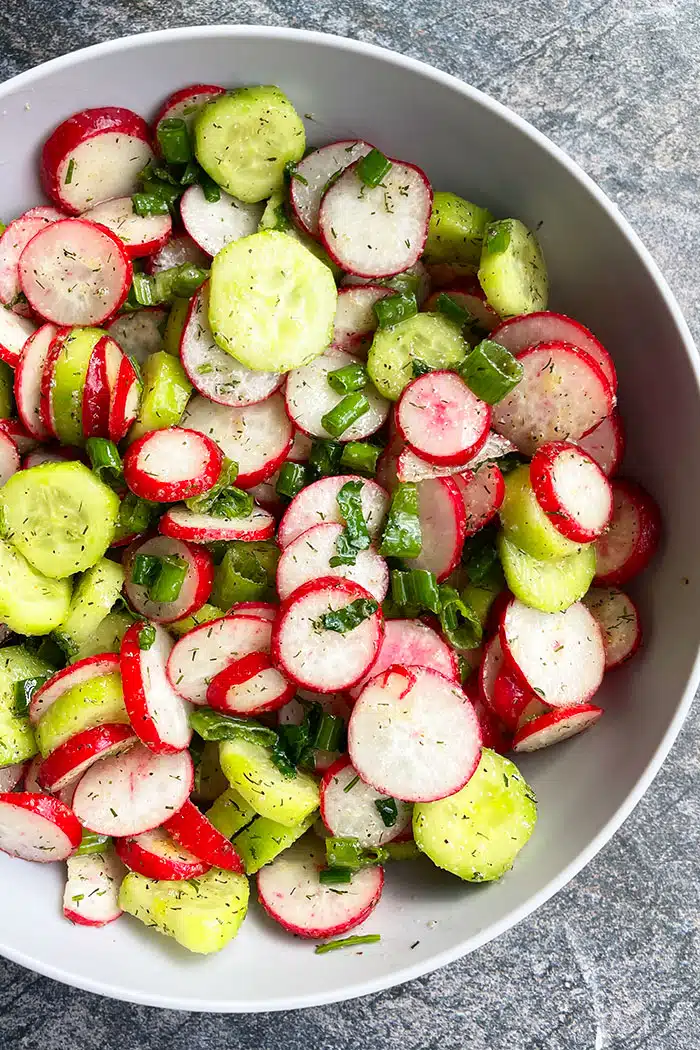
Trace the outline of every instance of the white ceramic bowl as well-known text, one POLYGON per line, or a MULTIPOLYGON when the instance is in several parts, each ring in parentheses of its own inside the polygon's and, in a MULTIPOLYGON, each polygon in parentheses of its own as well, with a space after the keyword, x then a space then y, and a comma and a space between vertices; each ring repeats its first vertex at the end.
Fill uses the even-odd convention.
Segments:
POLYGON ((148 116, 171 90, 188 83, 278 83, 305 115, 311 143, 359 135, 424 168, 436 187, 449 189, 538 228, 552 279, 551 305, 588 324, 611 350, 620 376, 620 401, 630 439, 626 470, 650 487, 662 509, 667 539, 654 567, 633 588, 641 606, 647 645, 631 665, 610 676, 602 696, 607 712, 601 724, 589 734, 520 761, 540 800, 537 830, 512 872, 494 886, 469 887, 421 863, 392 866, 382 903, 364 929, 382 934, 381 943, 364 951, 315 956, 312 944, 290 938, 252 909, 237 940, 217 957, 197 958, 128 918, 99 931, 70 926, 60 915, 63 867, 32 865, 0 857, 0 951, 9 958, 46 975, 92 991, 147 1004, 191 1010, 264 1011, 315 1005, 360 995, 402 982, 445 964, 496 937, 555 893, 596 854, 640 799, 676 736, 698 681, 698 622, 697 523, 700 516, 700 407, 697 364, 690 334, 665 282, 639 240, 601 191, 547 139, 500 105, 451 77, 409 59, 354 41, 286 29, 218 26, 167 31, 106 43, 50 62, 0 87, 0 140, 6 145, 0 175, 3 216, 13 216, 41 199, 36 174, 38 149, 49 130, 77 109, 104 104, 126 105, 148 116))

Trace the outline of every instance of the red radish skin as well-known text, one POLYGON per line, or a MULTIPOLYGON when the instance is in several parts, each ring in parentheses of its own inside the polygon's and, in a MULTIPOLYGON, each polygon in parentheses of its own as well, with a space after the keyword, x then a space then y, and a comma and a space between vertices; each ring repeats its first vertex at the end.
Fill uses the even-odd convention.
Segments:
POLYGON ((144 364, 150 355, 162 349, 164 328, 168 317, 168 310, 159 306, 152 306, 122 314, 107 326, 109 334, 122 350, 140 365, 144 364))
POLYGON ((494 700, 494 690, 496 681, 504 665, 504 657, 499 635, 495 634, 484 646, 481 662, 478 672, 478 682, 479 694, 487 710, 496 718, 498 717, 494 700))
POLYGON ((121 862, 114 852, 108 849, 101 853, 69 857, 67 863, 67 878, 63 901, 63 915, 71 922, 77 925, 98 928, 116 920, 122 913, 118 903, 119 886, 125 873, 121 862))
POLYGON ((331 179, 337 178, 339 174, 352 163, 369 153, 372 148, 370 144, 362 140, 349 139, 328 144, 307 154, 296 166, 295 175, 290 182, 289 193, 290 203, 297 223, 303 231, 316 239, 319 235, 318 218, 322 197, 331 179))
POLYGON ((21 301, 18 268, 19 259, 24 248, 36 233, 49 223, 65 217, 56 211, 53 217, 49 218, 43 214, 35 215, 26 214, 8 224, 0 238, 0 303, 12 309, 15 313, 27 315, 27 305, 21 301))
POLYGON ((453 479, 461 494, 464 504, 466 520, 465 527, 465 536, 472 536, 493 519, 503 502, 505 495, 505 483, 502 473, 496 464, 483 465, 474 472, 470 471, 455 475, 453 479))
MULTIPOLYGON (((343 475, 322 479, 304 488, 291 502, 280 522, 278 534, 278 543, 282 550, 301 534, 313 526, 327 522, 342 523, 342 519, 337 502, 337 495, 346 482, 359 480, 354 475, 343 475)), ((387 492, 374 481, 360 478, 362 482, 361 499, 362 509, 370 536, 375 537, 382 527, 389 503, 387 492)))
POLYGON ((242 862, 233 844, 188 800, 180 810, 166 821, 163 826, 178 844, 209 865, 242 874, 244 870, 242 862))
POLYGON ((495 716, 506 728, 512 732, 516 729, 523 713, 529 704, 536 699, 536 695, 528 688, 506 666, 502 666, 495 678, 491 692, 490 706, 495 716))
POLYGON ((103 200, 132 194, 137 189, 137 175, 153 158, 150 142, 150 133, 145 121, 133 111, 120 107, 101 107, 78 112, 59 125, 45 142, 41 155, 40 174, 44 189, 59 207, 72 214, 78 214, 103 200))
POLYGON ((550 442, 539 447, 530 463, 530 479, 537 502, 558 532, 575 542, 586 543, 596 540, 606 529, 611 519, 613 507, 612 491, 606 476, 593 458, 576 446, 565 442, 550 442))
POLYGON ((438 465, 465 466, 479 451, 487 439, 491 424, 491 407, 476 397, 459 376, 450 371, 435 371, 418 377, 411 381, 402 393, 396 411, 396 421, 400 434, 412 450, 421 458, 438 465))
POLYGON ((75 781, 97 760, 126 750, 138 740, 130 725, 119 724, 104 724, 89 729, 75 735, 54 750, 40 765, 37 772, 37 782, 45 791, 56 794, 75 781))
POLYGON ((391 289, 380 285, 369 284, 339 287, 334 327, 333 346, 365 357, 368 344, 378 325, 374 304, 383 298, 396 293, 391 289))
POLYGON ((463 688, 471 700, 478 720, 482 738, 482 746, 496 751, 501 754, 506 754, 512 749, 512 736, 498 720, 479 695, 472 695, 467 688, 468 683, 463 688))
POLYGON ((179 265, 188 264, 208 268, 210 261, 209 257, 199 248, 188 234, 184 233, 172 238, 166 245, 147 260, 145 268, 147 273, 152 275, 179 265))
POLYGON ((608 531, 596 541, 597 574, 595 580, 597 586, 621 586, 644 570, 652 559, 659 545, 661 533, 661 521, 658 507, 648 492, 636 483, 628 480, 616 480, 612 482, 613 500, 613 512, 608 531))
POLYGON ((472 276, 451 282, 433 292, 424 305, 423 309, 427 311, 439 311, 439 295, 445 294, 466 311, 475 320, 477 328, 489 333, 500 324, 500 317, 488 303, 485 295, 476 277, 472 276))
POLYGON ((91 353, 82 394, 82 430, 85 438, 98 437, 109 437, 110 391, 108 380, 106 360, 106 347, 108 336, 100 339, 91 353))
POLYGON ((124 458, 124 477, 131 491, 143 499, 158 502, 173 502, 199 496, 211 489, 219 479, 223 464, 223 455, 215 442, 200 433, 178 427, 171 427, 166 429, 149 432, 131 445, 124 458))
MULTIPOLYGON (((122 354, 116 381, 112 390, 109 411, 109 438, 117 443, 123 439, 136 419, 140 402, 141 390, 141 383, 133 363, 126 354, 122 354)), ((109 378, 109 345, 116 346, 111 339, 108 339, 107 354, 107 370, 109 378)))
POLYGON ((154 136, 160 122, 166 119, 183 119, 190 129, 196 116, 206 104, 225 92, 224 88, 215 85, 195 84, 177 90, 169 96, 160 108, 153 122, 154 136))
POLYGON ((277 565, 276 584, 279 597, 283 601, 300 586, 318 577, 335 576, 345 578, 362 586, 380 603, 387 595, 389 584, 389 571, 385 561, 373 547, 358 552, 354 564, 332 566, 331 561, 335 555, 338 541, 345 531, 342 524, 329 523, 314 526, 299 536, 285 548, 277 565))
POLYGON ((253 652, 232 662, 212 679, 207 689, 207 703, 213 708, 235 716, 255 716, 280 709, 292 699, 295 693, 295 686, 287 681, 273 665, 269 652, 253 652))
POLYGON ((159 530, 163 535, 198 544, 220 541, 238 540, 251 542, 269 539, 275 534, 275 518, 265 509, 255 506, 250 516, 234 519, 223 519, 213 515, 193 512, 182 506, 172 508, 165 513, 159 522, 159 530))
POLYGON ((114 846, 118 857, 128 869, 151 879, 179 881, 197 877, 206 873, 211 866, 177 844, 163 827, 134 836, 115 839, 114 846))
POLYGON ((271 622, 275 619, 279 607, 273 603, 263 602, 255 602, 251 601, 238 603, 231 608, 228 614, 229 616, 242 615, 254 616, 271 622))
POLYGON ((623 425, 618 411, 614 410, 610 415, 576 442, 581 447, 595 460, 608 477, 614 476, 617 472, 624 456, 625 448, 625 439, 623 425))
POLYGON ((8 792, 0 795, 0 850, 16 858, 44 863, 66 860, 80 844, 82 836, 82 827, 72 810, 57 798, 48 795, 29 792, 8 792))
POLYGON ((211 593, 214 576, 214 568, 212 556, 205 548, 172 537, 156 536, 143 540, 139 539, 127 549, 124 556, 125 582, 124 588, 130 604, 139 614, 156 623, 171 623, 190 615, 206 603, 211 593), (187 569, 185 578, 177 598, 169 602, 156 602, 150 598, 146 588, 133 582, 131 577, 134 558, 138 554, 150 555, 158 557, 176 557, 185 562, 187 569))
POLYGON ((122 241, 130 258, 133 259, 151 255, 166 245, 172 234, 172 220, 169 214, 161 215, 138 216, 134 210, 131 196, 125 196, 104 201, 81 214, 82 218, 106 227, 122 241))
POLYGON ((254 652, 269 652, 272 628, 269 619, 239 613, 205 623, 189 632, 177 641, 168 660, 167 673, 170 683, 179 694, 192 703, 202 705, 206 703, 208 687, 213 678, 235 660, 254 652))
POLYGON ((140 649, 140 633, 147 624, 143 621, 137 621, 127 630, 121 643, 120 662, 125 706, 132 726, 143 744, 156 754, 168 755, 186 750, 193 734, 188 721, 190 707, 172 687, 166 676, 167 662, 173 647, 173 641, 164 629, 155 625, 155 640, 149 649, 140 649))
POLYGON ((39 406, 42 426, 50 438, 57 438, 53 419, 51 394, 53 386, 55 367, 63 345, 70 334, 71 328, 66 326, 62 326, 57 328, 45 358, 40 380, 39 395, 39 406))
POLYGON ((519 728, 513 740, 513 751, 517 753, 532 752, 570 738, 589 728, 597 722, 604 713, 601 708, 591 704, 584 704, 560 708, 532 718, 519 728))
POLYGON ((459 487, 453 478, 436 478, 420 482, 418 486, 418 502, 422 541, 422 552, 416 559, 407 559, 407 566, 433 571, 439 582, 444 581, 458 565, 467 531, 467 521, 464 501, 459 487))
MULTIPOLYGON (((295 427, 311 437, 330 439, 331 435, 323 425, 323 418, 342 401, 345 395, 332 389, 329 383, 329 376, 332 372, 358 363, 358 358, 333 346, 307 365, 288 372, 285 390, 285 404, 287 413, 295 427)), ((377 392, 375 388, 368 386, 362 391, 369 405, 367 412, 340 434, 337 440, 343 442, 364 440, 381 428, 389 415, 390 403, 377 392)))
POLYGON ((0 433, 9 438, 14 442, 20 455, 24 456, 38 448, 39 442, 32 434, 30 434, 19 420, 4 419, 0 419, 0 433))
POLYGON ((36 331, 36 324, 31 320, 20 316, 8 309, 0 308, 0 359, 11 367, 16 368, 27 341, 36 331))
POLYGON ((634 656, 642 642, 642 629, 638 610, 628 595, 616 588, 591 588, 582 600, 597 621, 601 629, 605 651, 605 671, 617 668, 634 656))
POLYGON ((411 829, 412 807, 408 804, 397 801, 397 820, 391 828, 385 825, 375 804, 378 799, 376 790, 362 781, 347 755, 342 757, 326 771, 320 783, 321 817, 331 836, 356 838, 364 848, 379 847, 403 837, 411 829))
POLYGON ((119 655, 109 654, 91 656, 76 662, 58 671, 45 683, 34 692, 29 704, 28 715, 32 724, 36 725, 42 716, 56 700, 71 688, 84 684, 94 678, 114 673, 120 670, 119 655))
POLYGON ((357 699, 367 682, 392 666, 418 665, 434 670, 450 680, 458 683, 460 678, 457 654, 452 649, 432 627, 418 620, 402 619, 394 619, 385 621, 385 631, 377 658, 368 676, 350 690, 348 695, 353 699, 357 699))
POLYGON ((28 763, 23 762, 20 762, 0 768, 0 793, 7 793, 12 791, 23 780, 28 763))

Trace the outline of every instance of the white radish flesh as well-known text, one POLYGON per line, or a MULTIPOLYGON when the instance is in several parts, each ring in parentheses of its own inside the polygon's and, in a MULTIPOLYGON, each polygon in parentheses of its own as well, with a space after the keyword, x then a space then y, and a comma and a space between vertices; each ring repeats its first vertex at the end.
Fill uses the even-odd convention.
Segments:
POLYGON ((606 475, 610 477, 615 475, 624 455, 625 441, 621 419, 618 412, 614 412, 576 442, 582 448, 596 461, 606 475))
POLYGON ((65 917, 75 924, 96 927, 103 926, 117 919, 123 913, 117 902, 121 882, 126 872, 120 860, 111 849, 104 852, 70 857, 67 861, 67 877, 63 900, 63 912, 65 917))
POLYGON ((383 601, 388 591, 389 575, 385 560, 372 548, 358 552, 353 565, 331 565, 331 560, 336 554, 336 545, 340 536, 344 533, 344 525, 329 523, 312 527, 286 547, 278 564, 276 582, 278 594, 282 600, 307 581, 326 576, 337 576, 353 581, 363 587, 379 602, 383 601))
POLYGON ((537 501, 558 531, 576 542, 586 543, 598 539, 608 524, 613 510, 613 500, 611 487, 598 464, 582 450, 566 442, 554 442, 540 446, 530 465, 530 477, 537 501))
POLYGON ((185 699, 195 704, 206 704, 208 687, 214 677, 226 668, 228 664, 254 652, 269 652, 272 626, 270 622, 259 617, 241 614, 226 617, 201 625, 177 641, 170 655, 167 666, 168 679, 175 690, 185 699))
POLYGON ((512 749, 517 753, 532 752, 552 745, 577 735, 595 724, 605 712, 595 705, 585 704, 578 706, 560 708, 553 711, 538 715, 526 721, 518 730, 514 737, 512 749))
POLYGON ((58 331, 57 327, 51 324, 45 324, 30 336, 25 343, 15 370, 14 393, 19 416, 28 432, 40 441, 47 441, 51 436, 42 419, 40 403, 42 375, 52 342, 58 331))
POLYGON ((476 455, 487 439, 491 421, 491 407, 477 398, 459 376, 450 372, 438 371, 415 378, 403 391, 397 407, 396 421, 403 438, 416 454, 431 463, 465 466, 476 455))
MULTIPOLYGON (((288 374, 285 395, 287 412, 295 426, 310 436, 328 439, 332 437, 322 424, 323 417, 342 401, 345 395, 332 389, 328 381, 329 374, 335 371, 357 363, 357 358, 339 349, 331 348, 306 366, 293 370, 288 374)), ((369 384, 362 392, 366 398, 369 405, 368 411, 346 429, 335 439, 341 442, 363 440, 378 430, 385 422, 391 405, 369 384)))
POLYGON ((0 432, 0 487, 2 487, 10 477, 20 469, 20 455, 16 444, 7 434, 0 432))
POLYGON ((419 620, 403 619, 386 620, 385 632, 377 658, 367 678, 352 689, 349 694, 353 699, 357 698, 369 680, 394 665, 404 666, 415 665, 434 670, 450 680, 459 683, 459 666, 456 654, 433 628, 419 620))
POLYGON ((210 866, 176 843, 164 828, 160 827, 135 836, 117 839, 115 843, 116 852, 124 865, 131 870, 143 875, 148 878, 170 880, 182 880, 196 877, 205 873, 210 866))
POLYGON ((160 520, 159 527, 162 534, 195 543, 238 540, 247 541, 266 540, 274 534, 275 519, 268 511, 260 507, 254 506, 252 513, 244 517, 232 519, 224 519, 214 515, 194 512, 189 510, 184 506, 176 506, 167 511, 160 520))
POLYGON ((125 705, 131 724, 143 743, 157 754, 169 754, 184 750, 190 743, 192 732, 188 719, 191 707, 172 687, 166 673, 166 667, 174 644, 172 639, 162 627, 154 624, 155 638, 149 649, 141 649, 140 633, 145 624, 138 622, 128 629, 122 642, 120 660, 125 705))
POLYGON ((27 318, 21 317, 6 307, 0 307, 0 359, 12 367, 16 367, 24 347, 30 336, 35 332, 37 327, 35 323, 27 318))
POLYGON ((94 678, 114 673, 119 671, 119 656, 111 653, 102 655, 87 657, 57 672, 43 685, 36 690, 30 701, 28 713, 30 721, 35 725, 54 702, 70 689, 83 685, 94 678))
POLYGON ((55 217, 50 219, 41 215, 24 215, 10 223, 0 237, 0 303, 12 308, 16 313, 25 313, 27 304, 21 303, 18 264, 22 252, 34 235, 50 222, 63 217, 59 212, 55 212, 55 217))
POLYGON ((109 324, 107 331, 125 353, 134 358, 142 366, 148 357, 162 348, 164 327, 168 316, 167 311, 160 307, 149 307, 121 315, 109 324))
POLYGON ((127 196, 104 201, 84 212, 81 217, 94 223, 98 223, 108 228, 123 242, 130 257, 135 258, 150 255, 164 246, 169 240, 172 230, 172 220, 169 214, 139 216, 134 210, 132 196, 127 196))
POLYGON ((156 536, 144 541, 137 541, 126 553, 124 558, 125 578, 124 588, 130 604, 142 616, 157 623, 170 623, 189 615, 204 604, 209 596, 213 581, 213 565, 210 556, 206 550, 189 546, 185 541, 165 536, 156 536), (177 558, 186 564, 186 574, 177 598, 172 601, 154 601, 149 595, 148 588, 132 581, 132 569, 135 555, 148 555, 160 558, 177 558))
POLYGON ((601 629, 605 651, 605 667, 606 671, 617 667, 634 655, 641 643, 641 628, 638 610, 630 598, 617 588, 591 588, 582 600, 597 621, 601 629))
MULTIPOLYGON (((279 525, 278 540, 279 546, 283 549, 303 532, 315 525, 331 522, 342 523, 342 517, 337 501, 337 495, 345 483, 358 479, 350 475, 324 478, 306 487, 293 499, 279 525)), ((386 491, 374 481, 362 479, 361 497, 362 511, 371 537, 376 536, 382 526, 389 502, 386 491)))
POLYGON ((348 758, 343 758, 326 773, 321 784, 321 814, 325 825, 332 836, 356 838, 364 848, 379 847, 403 835, 411 826, 412 806, 400 800, 396 801, 397 819, 391 827, 386 826, 375 803, 383 798, 374 788, 363 781, 348 758))
POLYGON ((460 491, 464 504, 466 519, 466 537, 473 535, 493 518, 501 505, 505 495, 505 484, 501 470, 494 464, 481 466, 478 470, 454 476, 454 481, 460 491))
POLYGON ((180 265, 189 264, 201 267, 208 267, 210 262, 209 258, 192 239, 188 234, 181 234, 174 237, 162 248, 150 257, 146 265, 146 269, 149 274, 156 274, 180 265))
POLYGON ((347 350, 359 354, 377 327, 378 323, 373 304, 394 293, 392 289, 379 285, 368 285, 347 286, 339 288, 334 327, 333 345, 343 350, 347 350))
POLYGON ((53 794, 58 794, 65 788, 76 784, 83 774, 95 761, 125 751, 138 741, 130 726, 121 724, 102 724, 76 734, 53 750, 49 756, 42 762, 37 771, 37 783, 45 790, 53 794))
POLYGON ((235 716, 254 716, 282 708, 294 695, 294 688, 273 665, 268 652, 256 652, 229 663, 211 682, 207 691, 207 702, 213 708, 235 716))
POLYGON ((220 480, 223 464, 223 457, 216 443, 198 431, 173 426, 165 429, 150 431, 131 445, 124 458, 124 475, 127 485, 140 498, 157 502, 172 502, 200 496, 209 491, 220 480))
POLYGON ((29 792, 0 794, 0 850, 20 859, 44 863, 67 859, 80 843, 83 832, 74 813, 58 799, 46 795, 29 792))
POLYGON ((446 579, 458 564, 466 535, 466 515, 463 498, 453 478, 436 478, 423 481, 418 486, 418 505, 422 542, 421 554, 413 559, 407 559, 407 564, 413 568, 425 569, 434 573, 440 583, 446 579))
POLYGON ((0 768, 0 794, 12 791, 19 783, 24 775, 26 763, 19 762, 0 768))
POLYGON ((180 201, 180 209, 182 221, 188 233, 199 247, 209 255, 214 256, 229 243, 256 232, 264 209, 264 205, 245 203, 221 190, 218 201, 208 201, 201 186, 195 183, 186 190, 180 201))
POLYGON ((161 107, 154 122, 156 130, 162 121, 168 119, 180 119, 184 121, 190 131, 197 116, 204 106, 218 96, 225 93, 225 89, 215 85, 208 85, 196 84, 179 89, 167 98, 161 107))
POLYGON ((331 143, 307 154, 297 165, 290 184, 290 202, 296 218, 303 230, 314 237, 318 236, 318 218, 321 201, 330 181, 335 178, 352 163, 369 153, 372 148, 370 144, 360 140, 343 140, 338 142, 331 143))

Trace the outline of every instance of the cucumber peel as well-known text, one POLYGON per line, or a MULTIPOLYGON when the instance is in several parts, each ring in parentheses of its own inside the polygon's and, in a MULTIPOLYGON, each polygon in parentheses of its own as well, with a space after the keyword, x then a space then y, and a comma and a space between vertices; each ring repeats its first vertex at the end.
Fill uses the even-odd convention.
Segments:
POLYGON ((493 220, 492 214, 485 208, 480 207, 450 192, 435 191, 427 238, 423 255, 425 261, 429 264, 448 263, 463 267, 470 267, 475 273, 480 261, 483 238, 487 224, 493 220))
POLYGON ((497 539, 497 547, 509 589, 523 604, 547 613, 563 612, 586 594, 595 576, 596 564, 595 546, 591 544, 583 547, 577 552, 557 560, 541 561, 522 551, 511 542, 502 532, 497 539))
POLYGON ((289 827, 297 826, 319 807, 320 801, 318 782, 311 776, 299 770, 293 778, 286 778, 272 760, 270 750, 262 745, 242 739, 236 739, 220 744, 220 761, 222 769, 230 784, 259 815, 289 827))
POLYGON ((132 427, 128 436, 129 444, 150 431, 162 429, 179 424, 193 390, 178 357, 163 350, 149 356, 142 367, 144 384, 138 418, 132 427))
POLYGON ((29 678, 53 674, 53 667, 21 646, 10 646, 0 649, 0 767, 23 761, 32 757, 37 753, 37 746, 33 729, 27 716, 18 714, 15 708, 15 684, 29 678))
POLYGON ((557 560, 578 553, 583 545, 575 542, 560 534, 539 505, 532 489, 528 464, 522 464, 505 477, 505 498, 498 512, 505 535, 516 547, 539 560, 557 560))
POLYGON ((537 237, 518 219, 504 219, 489 223, 486 227, 478 273, 478 279, 490 305, 502 318, 546 310, 548 295, 548 276, 545 262, 537 237))
POLYGON ((51 704, 42 715, 35 729, 39 749, 44 757, 73 736, 95 726, 112 723, 130 724, 123 699, 121 675, 117 672, 93 678, 68 690, 51 704))
POLYGON ((0 418, 5 419, 11 418, 13 414, 14 400, 13 396, 14 376, 14 372, 6 362, 0 362, 0 418))

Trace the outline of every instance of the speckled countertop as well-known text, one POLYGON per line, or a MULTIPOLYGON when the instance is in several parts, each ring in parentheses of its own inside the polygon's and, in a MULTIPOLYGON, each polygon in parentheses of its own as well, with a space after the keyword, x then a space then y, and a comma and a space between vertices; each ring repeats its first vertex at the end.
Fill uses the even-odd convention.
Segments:
MULTIPOLYGON (((635 813, 599 856, 557 897, 495 943, 433 975, 361 1000, 289 1014, 232 1017, 159 1011, 104 999, 63 986, 0 959, 0 1049, 15 1050, 280 1050, 614 1050, 695 1050, 700 1044, 700 880, 697 875, 700 852, 700 718, 696 707, 663 769, 635 813)), ((700 122, 697 92, 700 63, 700 7, 696 0, 346 0, 343 4, 313 0, 94 0, 5 0, 0 6, 0 79, 60 54, 105 39, 151 29, 209 23, 258 23, 318 29, 384 45, 433 64, 490 93, 536 125, 575 158, 625 212, 662 267, 697 338, 700 334, 700 303, 698 299, 700 122)))

